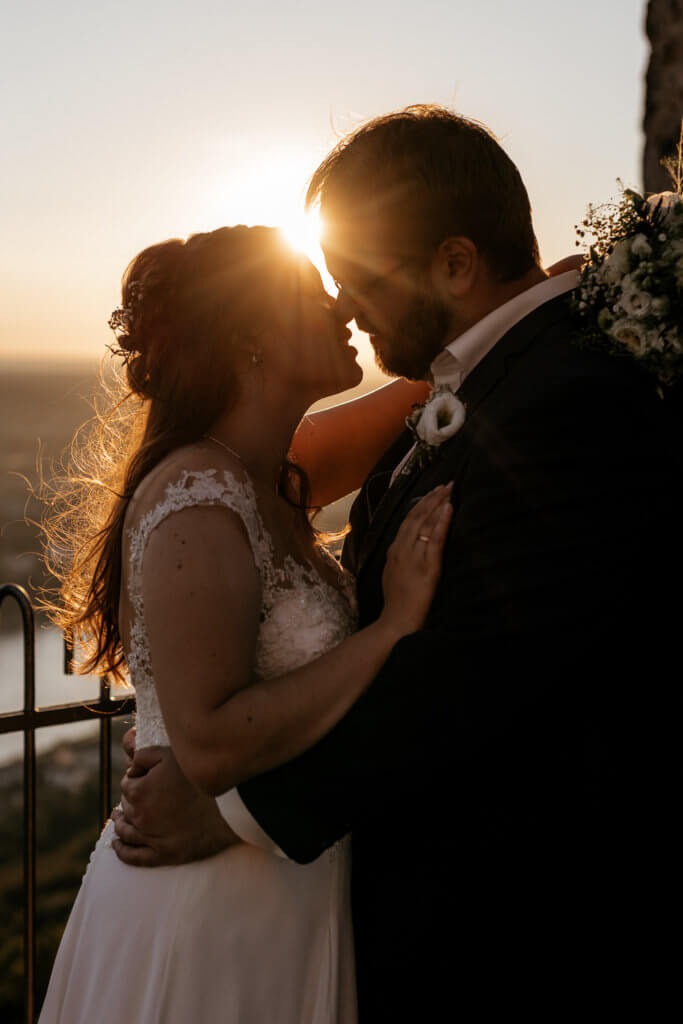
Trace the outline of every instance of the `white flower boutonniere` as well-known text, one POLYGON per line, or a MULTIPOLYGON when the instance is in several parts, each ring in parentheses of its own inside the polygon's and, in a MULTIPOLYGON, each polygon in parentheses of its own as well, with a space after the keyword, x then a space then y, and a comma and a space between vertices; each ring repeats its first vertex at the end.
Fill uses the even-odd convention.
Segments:
POLYGON ((406 420, 406 424, 415 439, 415 444, 400 470, 401 476, 410 474, 415 468, 422 468, 434 459, 441 445, 459 431, 465 422, 466 410, 463 403, 448 385, 443 385, 433 389, 428 400, 421 406, 417 407, 406 420))

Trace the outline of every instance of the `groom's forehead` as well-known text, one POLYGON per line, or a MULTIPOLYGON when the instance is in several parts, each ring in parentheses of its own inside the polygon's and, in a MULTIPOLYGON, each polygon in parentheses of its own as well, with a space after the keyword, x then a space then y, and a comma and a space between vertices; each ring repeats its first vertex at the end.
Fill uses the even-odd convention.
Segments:
POLYGON ((351 221, 323 223, 321 246, 329 272, 335 279, 343 281, 345 276, 381 274, 386 268, 388 263, 395 262, 404 248, 401 244, 400 233, 390 229, 376 218, 369 218, 351 221))

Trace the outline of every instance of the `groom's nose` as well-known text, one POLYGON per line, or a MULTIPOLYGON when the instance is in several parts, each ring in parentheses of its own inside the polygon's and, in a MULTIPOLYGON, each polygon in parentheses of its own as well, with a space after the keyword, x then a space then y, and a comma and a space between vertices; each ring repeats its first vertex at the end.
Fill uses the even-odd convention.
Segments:
POLYGON ((346 324, 352 320, 356 314, 356 306, 350 294, 342 286, 337 296, 334 309, 337 317, 342 323, 346 324))

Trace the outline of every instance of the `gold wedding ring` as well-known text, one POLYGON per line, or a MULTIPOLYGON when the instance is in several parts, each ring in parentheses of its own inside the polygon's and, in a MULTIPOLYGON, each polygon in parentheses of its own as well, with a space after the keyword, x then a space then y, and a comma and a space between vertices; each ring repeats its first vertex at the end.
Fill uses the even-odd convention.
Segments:
POLYGON ((422 542, 427 543, 430 541, 430 537, 427 535, 418 535, 418 540, 422 542))

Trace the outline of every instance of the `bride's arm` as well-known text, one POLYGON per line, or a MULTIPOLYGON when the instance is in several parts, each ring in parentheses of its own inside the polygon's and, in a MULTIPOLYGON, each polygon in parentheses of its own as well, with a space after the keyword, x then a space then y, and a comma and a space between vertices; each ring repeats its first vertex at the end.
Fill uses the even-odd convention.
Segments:
POLYGON ((406 518, 392 547, 385 576, 385 609, 377 620, 316 660, 274 679, 253 681, 255 650, 261 615, 261 583, 240 519, 230 509, 203 506, 180 510, 162 522, 152 534, 146 548, 143 567, 143 602, 156 690, 170 741, 183 773, 204 792, 215 795, 291 759, 313 745, 335 725, 372 681, 398 640, 419 628, 426 616, 440 572, 441 556, 451 510, 449 488, 440 488, 428 495, 406 518), (420 533, 431 536, 429 544, 419 543, 420 533))
POLYGON ((302 421, 293 439, 291 456, 307 472, 312 490, 312 505, 325 506, 358 488, 377 461, 403 428, 405 419, 414 405, 423 402, 428 394, 429 386, 422 382, 416 383, 400 379, 356 399, 307 415, 302 421))

